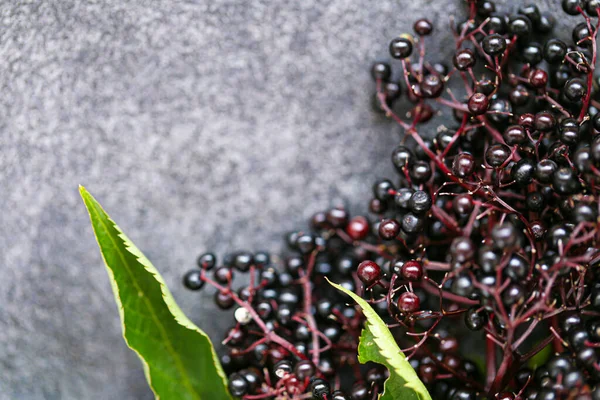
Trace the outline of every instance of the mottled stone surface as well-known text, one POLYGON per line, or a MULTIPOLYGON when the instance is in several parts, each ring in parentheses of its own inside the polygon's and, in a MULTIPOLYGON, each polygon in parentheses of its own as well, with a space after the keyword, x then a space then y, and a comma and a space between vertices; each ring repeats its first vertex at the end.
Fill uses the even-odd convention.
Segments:
MULTIPOLYGON (((183 309, 213 337, 219 333, 210 296, 187 293, 179 285, 181 274, 193 265, 196 254, 210 248, 221 254, 228 249, 279 249, 282 232, 304 225, 307 217, 339 197, 347 200, 352 209, 364 208, 373 179, 392 174, 388 153, 398 140, 398 130, 369 110, 372 85, 368 71, 372 59, 386 54, 388 39, 410 28, 413 19, 425 15, 445 27, 451 13, 463 14, 464 1, 372 1, 346 0, 270 1, 259 0, 61 1, 30 2, 10 0, 0 4, 0 213, 0 326, 0 399, 151 399, 137 357, 125 347, 108 281, 76 187, 84 183, 161 271, 183 309)), ((451 49, 451 37, 444 27, 432 40, 433 54, 443 58, 451 49)))

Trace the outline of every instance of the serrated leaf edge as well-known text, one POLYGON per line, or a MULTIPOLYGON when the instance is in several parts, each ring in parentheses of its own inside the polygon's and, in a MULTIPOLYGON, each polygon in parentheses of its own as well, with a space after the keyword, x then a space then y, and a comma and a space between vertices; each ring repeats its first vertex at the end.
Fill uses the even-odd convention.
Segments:
MULTIPOLYGON (((89 192, 80 184, 79 190, 93 225, 92 212, 98 213, 98 218, 112 241, 120 257, 125 265, 124 256, 118 245, 110 234, 105 222, 99 215, 103 214, 117 232, 125 249, 131 253, 147 272, 153 275, 160 287, 162 297, 169 311, 177 323, 185 328, 196 332, 210 341, 208 335, 197 327, 183 312, 177 304, 159 272, 145 256, 133 243, 89 192)), ((127 338, 123 304, 121 300, 119 290, 112 269, 108 264, 101 245, 94 229, 94 236, 98 244, 102 258, 109 276, 112 290, 118 307, 122 330, 122 336, 128 347, 137 354, 141 362, 149 385, 156 399, 161 400, 153 385, 147 361, 136 349, 131 346, 127 338)), ((200 399, 186 375, 185 370, 161 321, 152 312, 152 318, 160 329, 162 335, 176 362, 179 371, 184 380, 183 384, 193 393, 195 398, 200 399)), ((214 347, 210 345, 211 356, 215 365, 217 374, 221 377, 225 386, 227 386, 227 380, 214 347)), ((153 309, 152 303, 147 303, 149 309, 153 309)), ((132 279, 133 282, 137 285, 136 279, 132 279)), ((144 297, 145 302, 149 301, 144 297)), ((129 275, 131 271, 127 269, 129 275)))

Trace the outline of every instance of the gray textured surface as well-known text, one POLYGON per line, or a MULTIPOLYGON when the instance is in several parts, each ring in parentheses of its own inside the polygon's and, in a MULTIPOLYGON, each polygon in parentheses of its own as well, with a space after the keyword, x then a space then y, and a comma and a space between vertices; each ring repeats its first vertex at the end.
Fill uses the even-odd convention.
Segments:
MULTIPOLYGON (((424 10, 440 26, 462 1, 282 1, 200 0, 178 1, 79 1, 27 2, 12 0, 0 4, 0 208, 0 267, 3 275, 0 285, 0 399, 145 399, 150 397, 137 359, 122 343, 118 318, 108 282, 76 186, 84 183, 162 272, 183 309, 212 336, 217 334, 210 298, 184 292, 179 285, 179 276, 193 265, 196 254, 208 248, 220 252, 237 248, 277 250, 282 232, 303 225, 307 216, 338 198, 346 198, 354 209, 365 204, 373 178, 391 174, 387 156, 397 140, 396 130, 370 112, 369 103, 372 85, 367 71, 372 59, 384 53, 389 38, 405 30, 424 10)), ((445 29, 436 38, 444 48, 450 39, 445 29)))

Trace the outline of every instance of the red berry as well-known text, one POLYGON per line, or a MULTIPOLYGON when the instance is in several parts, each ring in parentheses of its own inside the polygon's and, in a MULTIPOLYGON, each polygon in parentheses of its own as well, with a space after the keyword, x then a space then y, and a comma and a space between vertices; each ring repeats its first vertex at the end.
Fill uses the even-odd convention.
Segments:
POLYGON ((432 23, 429 20, 425 19, 419 19, 414 23, 413 28, 416 33, 420 36, 426 36, 432 33, 433 27, 432 23))
POLYGON ((369 260, 367 260, 360 263, 358 267, 357 272, 358 277, 366 286, 370 286, 376 283, 380 278, 382 274, 382 270, 378 264, 369 260))
POLYGON ((411 292, 405 292, 399 297, 397 305, 400 311, 404 313, 412 313, 418 311, 420 307, 420 301, 418 297, 415 293, 411 292))
POLYGON ((391 240, 398 236, 400 232, 400 225, 398 221, 394 219, 383 219, 379 225, 379 230, 378 228, 379 235, 382 239, 387 240, 391 240))
POLYGON ((525 114, 520 115, 518 121, 518 125, 520 125, 526 128, 532 128, 535 120, 535 116, 533 114, 529 113, 525 113, 525 114))
POLYGON ((350 220, 346 228, 347 234, 354 240, 360 240, 365 239, 369 232, 369 223, 367 219, 363 216, 356 216, 350 220))
POLYGON ((484 114, 487 110, 489 106, 489 101, 486 95, 482 93, 475 93, 468 99, 468 108, 471 114, 476 115, 480 115, 484 114))
POLYGON ((545 87, 548 81, 548 75, 544 70, 538 69, 532 70, 529 76, 529 82, 533 87, 537 88, 541 88, 545 87))
POLYGON ((418 281, 422 278, 423 274, 423 268, 422 264, 418 261, 414 260, 409 261, 405 262, 401 269, 402 278, 411 281, 418 281))

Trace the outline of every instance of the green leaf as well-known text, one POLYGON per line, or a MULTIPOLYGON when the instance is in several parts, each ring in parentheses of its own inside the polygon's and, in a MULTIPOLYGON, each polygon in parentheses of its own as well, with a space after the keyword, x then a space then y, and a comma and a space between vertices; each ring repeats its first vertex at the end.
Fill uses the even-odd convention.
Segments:
POLYGON ((375 362, 386 366, 390 372, 390 376, 384 384, 384 392, 379 396, 379 400, 392 400, 396 399, 409 400, 431 400, 429 393, 400 349, 385 323, 366 301, 354 293, 336 284, 329 281, 331 285, 354 299, 361 308, 366 318, 365 327, 362 332, 358 349, 358 359, 363 364, 369 361, 375 362))
POLYGON ((183 313, 177 305, 159 273, 146 257, 142 254, 105 212, 99 204, 84 188, 80 186, 80 193, 87 208, 99 247, 106 266, 120 314, 124 338, 128 346, 140 357, 149 384, 157 399, 166 400, 230 400, 225 376, 215 351, 207 335, 193 324, 183 313))
POLYGON ((545 364, 553 355, 553 348, 552 343, 550 343, 543 348, 536 354, 527 362, 528 368, 535 369, 540 366, 545 364))

